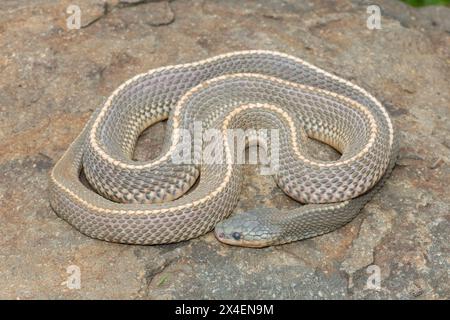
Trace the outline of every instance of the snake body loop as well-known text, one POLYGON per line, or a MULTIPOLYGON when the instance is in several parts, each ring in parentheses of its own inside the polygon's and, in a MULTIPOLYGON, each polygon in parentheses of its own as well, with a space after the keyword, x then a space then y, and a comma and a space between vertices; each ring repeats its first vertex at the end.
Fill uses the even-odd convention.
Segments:
POLYGON ((363 89, 292 56, 271 51, 241 51, 222 55, 198 62, 155 69, 135 77, 122 84, 93 115, 83 130, 51 171, 50 202, 57 214, 83 233, 91 237, 113 242, 136 244, 156 244, 176 242, 200 236, 216 227, 215 233, 220 242, 251 247, 259 247, 290 242, 330 232, 352 220, 385 180, 395 164, 397 145, 391 120, 382 105, 363 89), (205 145, 195 134, 195 123, 202 123, 203 128, 215 128, 225 136, 229 129, 277 129, 279 138, 279 163, 273 178, 287 195, 307 205, 288 211, 265 209, 234 216, 226 220, 237 204, 242 181, 241 167, 232 162, 232 146, 224 138, 219 147, 225 162, 178 162, 174 160, 186 132, 195 137, 189 142, 193 158, 200 157, 205 145), (141 132, 150 125, 168 118, 167 135, 161 154, 150 162, 132 161, 135 144, 141 132), (302 148, 308 136, 329 144, 341 152, 341 159, 330 162, 317 161, 302 148), (94 190, 80 182, 81 169, 94 190))

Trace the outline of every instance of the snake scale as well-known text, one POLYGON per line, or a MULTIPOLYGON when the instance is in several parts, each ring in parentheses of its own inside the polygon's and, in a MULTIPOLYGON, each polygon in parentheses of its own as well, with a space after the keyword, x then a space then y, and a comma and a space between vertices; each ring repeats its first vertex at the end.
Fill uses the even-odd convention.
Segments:
POLYGON ((217 239, 228 244, 252 247, 261 247, 286 243, 331 232, 352 220, 388 177, 395 164, 397 152, 397 141, 391 119, 383 106, 363 89, 297 58, 283 53, 257 50, 232 52, 197 62, 158 68, 136 76, 122 84, 92 116, 82 131, 52 170, 50 180, 50 203, 55 212, 81 232, 93 238, 128 244, 162 244, 192 239, 215 229, 217 239), (215 128, 224 135, 227 130, 261 128, 278 130, 279 144, 279 163, 273 176, 278 186, 289 196, 305 205, 290 210, 262 209, 235 215, 227 219, 237 205, 242 182, 242 166, 233 162, 230 142, 225 139, 215 145, 224 154, 225 162, 178 162, 173 160, 186 131, 193 134, 191 156, 199 156, 205 145, 195 133, 194 124, 199 122, 206 128, 215 128), (168 119, 165 142, 161 153, 152 161, 136 161, 132 159, 136 141, 143 130, 155 123, 168 119), (334 161, 318 161, 304 149, 304 141, 309 137, 327 143, 339 151, 342 157, 334 161), (90 185, 83 184, 79 175, 83 171, 90 185))

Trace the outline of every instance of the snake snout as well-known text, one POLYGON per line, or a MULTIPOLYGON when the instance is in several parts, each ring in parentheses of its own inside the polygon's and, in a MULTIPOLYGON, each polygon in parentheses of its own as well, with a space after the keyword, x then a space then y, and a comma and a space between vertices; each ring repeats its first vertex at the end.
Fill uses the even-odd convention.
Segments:
POLYGON ((269 227, 267 223, 267 214, 266 210, 257 210, 236 215, 226 220, 219 223, 215 228, 215 235, 218 240, 222 242, 230 245, 252 247, 256 248, 259 247, 265 247, 273 244, 276 239, 276 234, 274 229, 269 227))

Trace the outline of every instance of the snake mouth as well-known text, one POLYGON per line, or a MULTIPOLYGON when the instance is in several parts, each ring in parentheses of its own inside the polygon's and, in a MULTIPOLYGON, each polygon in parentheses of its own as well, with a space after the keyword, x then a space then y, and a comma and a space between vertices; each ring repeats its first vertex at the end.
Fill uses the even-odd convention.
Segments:
POLYGON ((237 240, 231 237, 228 237, 224 232, 217 228, 214 231, 215 236, 217 240, 225 244, 235 246, 254 248, 262 248, 267 247, 271 245, 272 244, 267 241, 263 240, 249 240, 241 239, 237 240))

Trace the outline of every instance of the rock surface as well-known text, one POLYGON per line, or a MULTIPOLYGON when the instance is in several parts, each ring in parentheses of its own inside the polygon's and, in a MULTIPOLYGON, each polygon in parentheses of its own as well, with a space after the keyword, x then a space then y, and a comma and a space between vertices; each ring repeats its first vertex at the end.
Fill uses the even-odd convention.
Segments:
MULTIPOLYGON (((381 29, 369 30, 366 26, 368 2, 344 0, 307 2, 290 0, 238 1, 82 1, 81 30, 68 30, 66 8, 73 1, 9 0, 2 4, 0 15, 0 198, 0 298, 17 299, 60 298, 133 298, 141 299, 204 298, 332 298, 450 299, 450 195, 446 185, 450 180, 450 8, 413 9, 398 1, 377 1, 382 10, 381 29), (121 83, 138 73, 160 66, 198 60, 218 54, 241 49, 271 49, 295 55, 364 87, 385 104, 401 134, 401 152, 399 162, 387 184, 354 221, 336 232, 301 242, 258 250, 230 247, 217 242, 211 233, 188 242, 158 246, 132 246, 108 243, 87 238, 56 216, 49 206, 47 195, 48 172, 81 129, 92 111, 121 83), (81 289, 68 289, 66 269, 72 264, 81 269, 81 289), (376 265, 381 274, 380 289, 369 288, 371 265, 376 265)), ((296 205, 277 188, 271 178, 258 176, 254 168, 249 168, 241 200, 236 212, 260 206, 275 207, 292 207, 296 205)), ((138 144, 137 157, 150 158, 158 152, 164 132, 164 123, 146 130, 138 144)))

